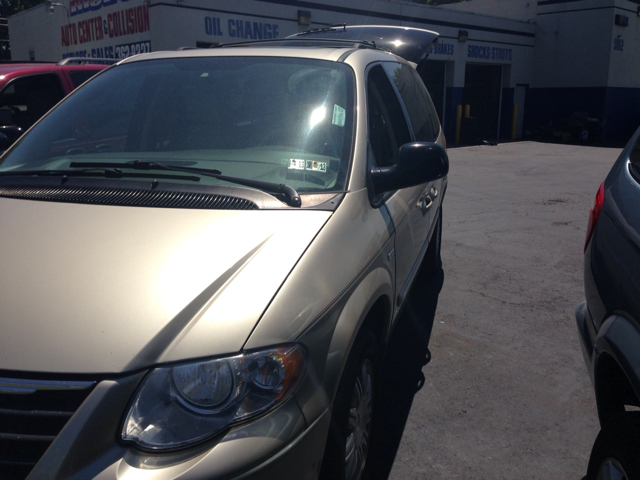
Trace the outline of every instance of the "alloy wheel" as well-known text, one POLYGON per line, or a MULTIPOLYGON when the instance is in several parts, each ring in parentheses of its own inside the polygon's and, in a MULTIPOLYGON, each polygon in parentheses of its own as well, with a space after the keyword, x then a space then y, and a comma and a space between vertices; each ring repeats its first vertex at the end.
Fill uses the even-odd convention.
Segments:
POLYGON ((353 388, 349 415, 345 454, 345 479, 356 480, 360 479, 365 467, 370 441, 373 410, 373 367, 369 359, 365 359, 362 363, 353 388))

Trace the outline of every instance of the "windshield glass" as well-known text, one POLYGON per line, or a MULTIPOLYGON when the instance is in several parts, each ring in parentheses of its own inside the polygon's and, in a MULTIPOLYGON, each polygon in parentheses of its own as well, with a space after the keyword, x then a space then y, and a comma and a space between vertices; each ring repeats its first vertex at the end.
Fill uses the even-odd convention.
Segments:
MULTIPOLYGON (((132 161, 158 162, 177 167, 181 166, 219 170, 223 175, 287 184, 301 193, 344 190, 351 151, 354 103, 352 71, 346 65, 333 62, 293 58, 253 57, 199 57, 144 61, 117 66, 98 76, 70 97, 46 117, 3 158, 0 171, 77 169, 85 162, 122 163, 123 172, 132 161)), ((200 184, 229 184, 220 179, 202 176, 200 184)))

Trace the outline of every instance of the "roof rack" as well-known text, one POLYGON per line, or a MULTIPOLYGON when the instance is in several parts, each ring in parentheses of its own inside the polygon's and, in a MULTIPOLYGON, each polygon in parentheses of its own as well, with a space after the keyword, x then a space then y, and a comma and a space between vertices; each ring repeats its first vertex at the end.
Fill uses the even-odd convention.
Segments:
POLYGON ((291 35, 286 38, 288 38, 311 34, 338 31, 346 31, 347 24, 341 23, 343 24, 337 24, 331 25, 327 27, 312 29, 301 32, 291 35))
POLYGON ((85 64, 112 64, 117 62, 120 60, 113 59, 101 58, 79 57, 69 57, 64 59, 56 64, 60 66, 72 64, 84 65, 85 64))
POLYGON ((382 50, 386 49, 376 46, 375 41, 346 39, 324 38, 308 38, 300 37, 288 37, 286 38, 263 40, 245 42, 229 43, 209 46, 209 48, 243 47, 252 46, 267 46, 277 44, 282 46, 301 47, 307 47, 311 46, 320 47, 337 47, 368 48, 382 50))

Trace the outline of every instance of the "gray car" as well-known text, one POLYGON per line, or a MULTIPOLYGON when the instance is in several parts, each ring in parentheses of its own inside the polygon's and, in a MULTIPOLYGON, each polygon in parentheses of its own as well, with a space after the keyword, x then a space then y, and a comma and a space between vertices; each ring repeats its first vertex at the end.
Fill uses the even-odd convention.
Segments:
POLYGON ((386 27, 343 27, 285 40, 138 55, 103 71, 49 112, 0 159, 0 478, 196 479, 217 478, 357 479, 367 476, 367 454, 374 437, 382 358, 395 320, 419 271, 439 271, 443 197, 447 186, 448 160, 440 124, 418 71, 425 66, 426 52, 438 34, 422 30, 386 27), (403 59, 388 50, 403 45, 403 59))

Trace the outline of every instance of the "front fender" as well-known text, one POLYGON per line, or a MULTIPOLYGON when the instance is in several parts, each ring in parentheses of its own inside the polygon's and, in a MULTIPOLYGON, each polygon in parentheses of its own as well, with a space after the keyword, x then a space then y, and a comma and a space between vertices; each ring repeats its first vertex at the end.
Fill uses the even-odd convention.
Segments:
POLYGON ((395 256, 390 254, 394 246, 394 229, 386 209, 373 209, 369 202, 367 189, 346 194, 342 203, 306 251, 265 312, 243 348, 250 349, 295 341, 306 346, 309 353, 309 366, 304 380, 298 388, 296 396, 309 424, 330 406, 351 346, 359 328, 374 303, 382 297, 387 297, 391 306, 394 292, 395 256))
MULTIPOLYGON (((306 331, 296 340, 303 344, 313 346, 309 351, 309 368, 305 379, 295 395, 308 422, 312 422, 326 409, 331 405, 352 345, 358 332, 375 303, 381 299, 390 306, 393 298, 393 280, 385 253, 393 244, 393 239, 390 239, 388 245, 367 269, 333 305, 306 331)), ((391 308, 389 306, 385 320, 384 335, 388 332, 391 308)))

